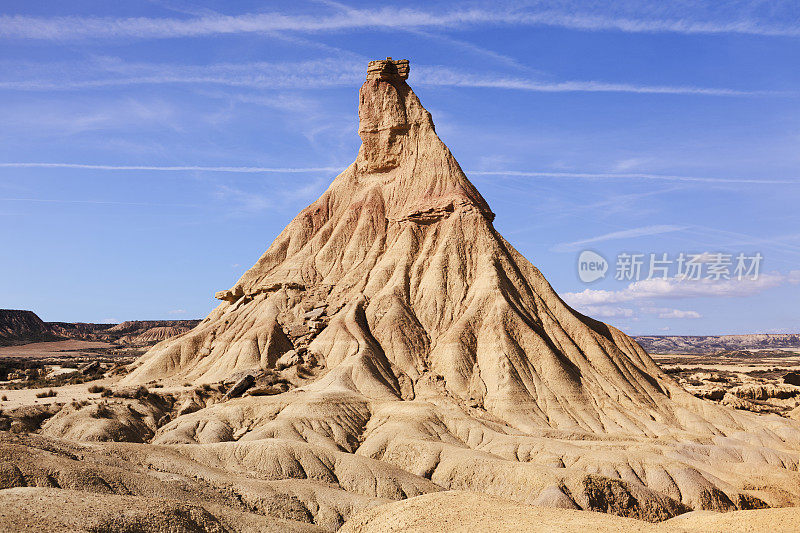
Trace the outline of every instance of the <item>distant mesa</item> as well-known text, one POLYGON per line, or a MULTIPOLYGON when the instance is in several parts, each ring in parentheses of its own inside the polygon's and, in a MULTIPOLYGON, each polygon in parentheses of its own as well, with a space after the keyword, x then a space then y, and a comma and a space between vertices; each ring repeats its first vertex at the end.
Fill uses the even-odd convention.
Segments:
POLYGON ((118 324, 75 323, 61 322, 45 322, 31 310, 13 310, 5 309, 0 311, 0 346, 10 346, 27 344, 37 342, 47 342, 71 339, 93 341, 115 342, 120 344, 146 346, 186 332, 198 324, 199 320, 174 320, 128 321, 118 324))
POLYGON ((9 346, 34 342, 52 341, 63 339, 57 332, 55 328, 42 321, 40 317, 33 312, 28 310, 22 310, 0 309, 0 346, 9 346))

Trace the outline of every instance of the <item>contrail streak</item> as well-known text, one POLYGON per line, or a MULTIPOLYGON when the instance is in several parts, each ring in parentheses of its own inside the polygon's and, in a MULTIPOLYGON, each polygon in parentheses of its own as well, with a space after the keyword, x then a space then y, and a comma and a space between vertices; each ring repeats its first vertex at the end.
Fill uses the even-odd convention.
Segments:
MULTIPOLYGON (((602 173, 500 170, 483 171, 465 171, 468 176, 499 176, 567 179, 598 179, 651 180, 729 184, 767 184, 800 185, 800 178, 782 179, 734 178, 721 178, 641 173, 602 173)), ((270 167, 248 166, 164 166, 142 165, 107 165, 64 163, 27 162, 0 163, 0 168, 58 168, 112 171, 138 171, 183 172, 197 171, 206 172, 241 173, 291 173, 342 172, 347 166, 307 167, 270 167)))

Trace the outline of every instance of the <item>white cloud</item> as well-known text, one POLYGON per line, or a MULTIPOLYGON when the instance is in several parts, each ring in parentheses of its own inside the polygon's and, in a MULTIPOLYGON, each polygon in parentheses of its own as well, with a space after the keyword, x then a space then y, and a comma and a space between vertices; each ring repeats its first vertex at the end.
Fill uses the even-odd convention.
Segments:
POLYGON ((160 166, 138 165, 107 165, 60 163, 28 162, 11 162, 7 163, 0 163, 0 168, 65 168, 95 170, 122 171, 159 171, 174 172, 197 171, 236 173, 289 173, 340 172, 347 167, 311 167, 301 168, 279 167, 247 167, 225 166, 160 166))
MULTIPOLYGON (((331 172, 339 173, 345 169, 347 165, 316 167, 272 167, 250 166, 196 166, 192 165, 172 166, 138 165, 108 165, 56 162, 0 162, 0 168, 71 168, 91 170, 118 171, 143 170, 147 171, 174 172, 199 171, 233 173, 298 173, 331 172)), ((789 180, 770 180, 727 178, 714 178, 645 174, 629 174, 561 173, 526 171, 475 171, 465 170, 465 174, 477 176, 485 175, 522 176, 564 179, 650 179, 655 180, 721 183, 776 184, 800 185, 800 178, 789 180)), ((643 195, 630 195, 634 197, 643 195)))
POLYGON ((800 283, 800 271, 794 270, 786 274, 776 272, 762 273, 754 280, 747 278, 740 280, 736 279, 724 280, 687 280, 676 278, 642 280, 631 283, 624 289, 617 291, 586 289, 580 292, 562 294, 563 298, 571 305, 578 307, 592 305, 601 305, 659 298, 727 297, 749 296, 786 283, 800 283))
POLYGON ((641 158, 628 158, 616 162, 613 167, 613 172, 623 172, 628 171, 635 168, 640 167, 648 163, 651 159, 641 158))
POLYGON ((591 317, 608 318, 629 318, 634 316, 634 312, 633 309, 611 306, 584 306, 579 309, 581 313, 591 317))
POLYGON ((788 95, 795 94, 773 91, 752 91, 724 88, 688 86, 658 86, 608 82, 589 80, 573 80, 558 82, 547 82, 522 78, 508 77, 496 74, 474 75, 441 67, 430 67, 420 66, 413 69, 416 73, 414 79, 416 85, 433 85, 463 87, 492 88, 538 92, 617 92, 647 94, 669 94, 719 96, 751 96, 788 95))
POLYGON ((658 19, 615 13, 606 14, 576 9, 570 6, 559 9, 557 5, 551 8, 545 7, 538 10, 501 8, 487 9, 476 8, 438 12, 389 7, 378 9, 349 9, 344 13, 310 16, 291 16, 275 13, 242 14, 233 16, 214 14, 189 18, 145 18, 56 17, 46 18, 7 15, 0 17, 0 37, 47 40, 98 38, 136 38, 145 39, 191 37, 236 34, 282 32, 327 32, 370 29, 389 29, 403 31, 425 29, 466 28, 480 26, 550 26, 589 31, 618 31, 632 33, 647 33, 720 34, 729 33, 771 36, 799 36, 800 29, 790 24, 779 24, 745 19, 724 21, 693 20, 687 17, 658 19))
POLYGON ((266 195, 250 191, 246 191, 238 188, 227 185, 219 185, 214 195, 217 199, 229 203, 231 206, 227 212, 233 215, 243 215, 261 212, 274 206, 273 195, 266 195))
POLYGON ((576 308, 583 314, 596 318, 637 319, 642 314, 655 315, 660 319, 698 319, 703 317, 699 312, 692 310, 684 310, 662 307, 641 307, 636 310, 629 308, 610 305, 581 305, 576 308))
POLYGON ((641 309, 641 311, 648 314, 654 314, 661 319, 698 319, 703 317, 699 312, 692 310, 684 310, 660 307, 645 307, 641 309))
MULTIPOLYGON (((270 88, 322 88, 358 84, 363 81, 365 66, 363 61, 342 61, 339 57, 296 62, 271 62, 221 63, 198 65, 123 62, 115 58, 103 57, 84 65, 76 65, 67 63, 45 64, 23 64, 21 70, 26 73, 31 72, 36 73, 44 66, 50 71, 62 72, 63 77, 56 79, 41 76, 15 81, 9 80, 7 75, 0 84, 0 88, 19 90, 67 90, 99 88, 132 85, 189 84, 221 85, 233 87, 270 88)), ((21 66, 11 63, 10 68, 21 66)))
POLYGON ((185 314, 188 312, 184 309, 176 309, 168 311, 168 314, 173 315, 178 315, 185 314))
MULTIPOLYGON (((261 89, 301 88, 305 89, 357 85, 364 80, 364 60, 349 61, 330 58, 301 62, 278 62, 226 63, 206 65, 185 65, 142 63, 123 63, 110 59, 77 70, 85 77, 75 79, 68 74, 63 79, 39 78, 11 80, 8 75, 0 83, 0 89, 39 91, 76 90, 135 85, 187 84, 200 85, 216 85, 261 89)), ((475 74, 440 66, 414 64, 412 70, 413 84, 423 86, 472 87, 541 92, 585 92, 690 95, 737 97, 768 96, 796 96, 797 92, 747 90, 713 87, 650 85, 589 80, 544 81, 528 78, 512 77, 494 72, 475 74)))
POLYGON ((180 207, 193 208, 202 207, 198 204, 159 203, 143 202, 131 202, 117 201, 95 200, 79 200, 57 199, 51 199, 23 197, 0 197, 1 201, 38 203, 49 204, 74 204, 97 205, 141 206, 146 207, 180 207))
POLYGON ((689 310, 685 311, 683 310, 673 309, 673 310, 666 312, 658 314, 658 318, 666 319, 673 318, 682 319, 686 318, 691 319, 698 319, 702 317, 698 312, 689 310))
POLYGON ((656 174, 644 173, 600 173, 578 172, 549 172, 505 170, 495 171, 469 171, 468 175, 487 175, 547 178, 566 179, 590 179, 649 180, 686 182, 693 182, 729 184, 733 183, 748 184, 787 184, 796 185, 800 184, 800 178, 784 180, 765 180, 750 178, 721 178, 656 174))
POLYGON ((4 118, 4 123, 9 130, 24 135, 30 132, 45 132, 49 135, 67 137, 93 131, 128 130, 132 127, 156 128, 182 131, 178 126, 180 111, 175 105, 161 98, 139 98, 123 97, 111 102, 99 100, 76 102, 69 106, 59 102, 44 99, 26 104, 15 103, 11 105, 4 105, 0 111, 4 118))
POLYGON ((606 241, 655 235, 684 230, 687 226, 665 225, 652 225, 643 227, 613 232, 587 239, 571 242, 561 243, 553 247, 552 251, 560 252, 575 251, 587 245, 606 241))

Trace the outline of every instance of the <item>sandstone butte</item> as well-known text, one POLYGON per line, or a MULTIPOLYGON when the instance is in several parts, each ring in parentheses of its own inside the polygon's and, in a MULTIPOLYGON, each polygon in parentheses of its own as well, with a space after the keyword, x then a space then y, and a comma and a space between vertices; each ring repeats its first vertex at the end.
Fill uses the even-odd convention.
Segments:
MULTIPOLYGON (((493 228, 494 213, 436 133, 431 116, 407 83, 409 61, 372 61, 359 94, 360 153, 319 199, 299 213, 232 288, 216 293, 221 302, 196 328, 155 345, 137 362, 122 384, 218 382, 235 374, 286 367, 305 380, 297 389, 270 396, 244 396, 183 414, 158 429, 151 444, 131 445, 114 452, 135 464, 149 463, 161 471, 222 484, 246 502, 266 493, 297 500, 314 523, 329 530, 344 526, 347 531, 460 530, 491 525, 494 530, 586 530, 674 531, 732 530, 772 519, 775 531, 795 525, 800 497, 800 424, 784 418, 737 411, 692 396, 662 371, 638 344, 619 330, 572 310, 554 291, 540 272, 493 228)), ((286 520, 301 520, 273 501, 286 520)))

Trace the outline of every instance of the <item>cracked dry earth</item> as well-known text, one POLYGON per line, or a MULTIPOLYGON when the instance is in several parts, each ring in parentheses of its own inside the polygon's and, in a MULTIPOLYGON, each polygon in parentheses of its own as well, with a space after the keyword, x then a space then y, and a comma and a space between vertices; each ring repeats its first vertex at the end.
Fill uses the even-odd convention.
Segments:
POLYGON ((102 418, 110 429, 122 409, 73 408, 35 434, 1 434, 0 527, 13 530, 64 531, 337 531, 580 531, 736 531, 768 523, 773 531, 792 530, 800 516, 800 423, 778 416, 739 411, 690 395, 625 333, 574 311, 559 298, 539 271, 494 229, 492 211, 435 132, 431 117, 409 86, 407 61, 372 61, 359 95, 359 133, 363 142, 357 158, 315 203, 303 210, 231 289, 216 294, 222 303, 194 329, 151 347, 117 386, 214 384, 236 375, 280 372, 294 387, 208 402, 160 417, 146 443, 115 442, 127 433, 84 429, 102 418))

